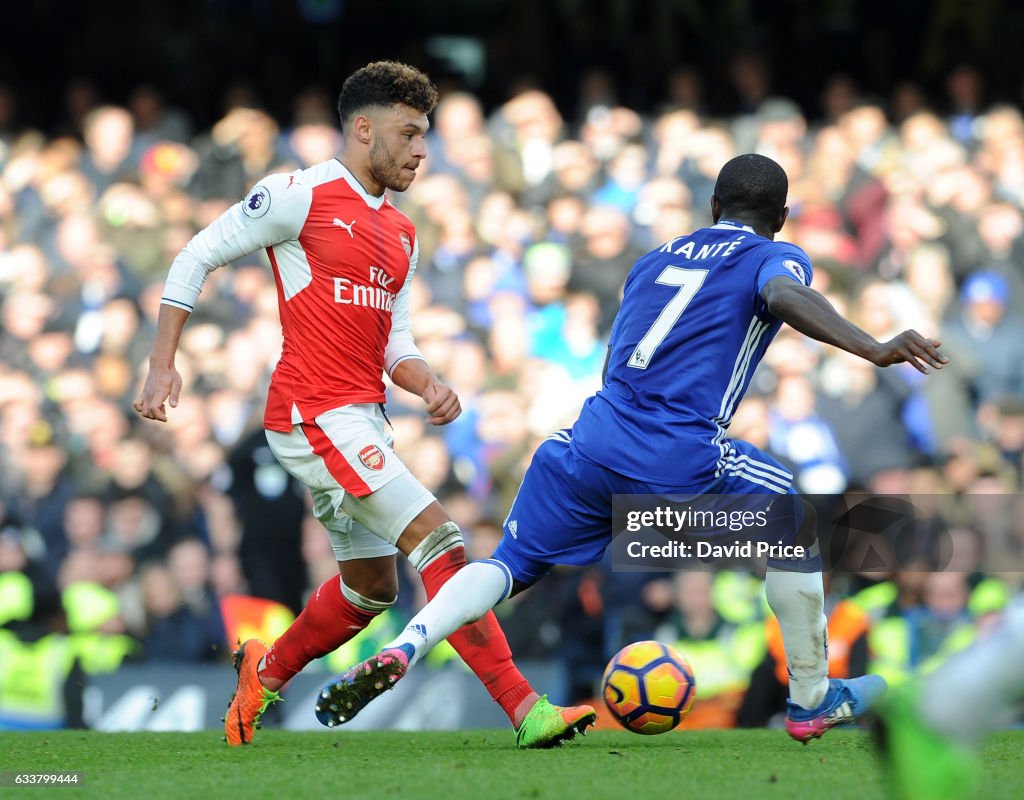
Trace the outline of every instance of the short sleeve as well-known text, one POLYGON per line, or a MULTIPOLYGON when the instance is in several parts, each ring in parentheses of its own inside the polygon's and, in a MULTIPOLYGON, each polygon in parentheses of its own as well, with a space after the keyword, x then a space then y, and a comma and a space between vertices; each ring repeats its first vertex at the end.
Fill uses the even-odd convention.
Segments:
POLYGON ((759 295, 767 283, 776 277, 787 277, 805 286, 810 286, 813 276, 813 269, 809 258, 803 250, 796 246, 786 243, 776 243, 776 246, 769 247, 766 257, 758 271, 756 288, 759 295))

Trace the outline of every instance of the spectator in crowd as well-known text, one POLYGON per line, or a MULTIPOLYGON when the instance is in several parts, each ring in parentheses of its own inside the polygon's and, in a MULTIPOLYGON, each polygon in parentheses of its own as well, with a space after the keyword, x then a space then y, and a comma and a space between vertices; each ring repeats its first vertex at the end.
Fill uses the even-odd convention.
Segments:
POLYGON ((207 619, 188 606, 183 596, 182 587, 175 581, 168 568, 155 564, 144 568, 141 577, 146 618, 145 635, 142 642, 145 659, 154 663, 199 662, 215 660, 225 648, 223 627, 211 628, 207 619))
MULTIPOLYGON (((84 676, 81 663, 67 634, 67 625, 59 594, 51 590, 29 593, 26 600, 30 608, 24 619, 12 621, 5 626, 0 623, 0 730, 25 730, 80 729, 86 727, 83 715, 84 676)), ((5 595, 11 588, 4 586, 5 595)))
POLYGON ((1024 324, 1009 311, 1010 289, 1006 278, 995 272, 983 271, 972 274, 963 285, 960 295, 961 308, 959 315, 950 320, 945 337, 974 362, 973 393, 980 407, 988 406, 1004 396, 1024 396, 1024 324))
POLYGON ((297 616, 303 610, 307 585, 306 563, 302 557, 302 522, 306 512, 306 504, 299 484, 280 467, 267 445, 263 431, 255 428, 229 455, 230 482, 227 492, 233 503, 234 512, 241 526, 241 539, 238 546, 241 570, 249 586, 254 587, 262 597, 282 603, 297 616))
POLYGON ((185 143, 191 139, 193 128, 192 122, 184 111, 176 108, 169 108, 161 91, 153 85, 141 85, 134 89, 128 101, 128 106, 133 119, 134 127, 140 143, 174 142, 185 143))
POLYGON ((847 482, 846 469, 833 428, 817 413, 814 389, 804 376, 794 375, 781 378, 771 412, 770 437, 771 451, 780 453, 788 464, 792 464, 797 485, 802 492, 809 494, 839 494, 845 490, 847 482))
POLYGON ((132 116, 126 109, 114 106, 103 106, 90 111, 83 120, 83 137, 86 148, 81 167, 84 176, 101 192, 122 177, 126 177, 136 165, 138 153, 134 151, 137 146, 132 116))

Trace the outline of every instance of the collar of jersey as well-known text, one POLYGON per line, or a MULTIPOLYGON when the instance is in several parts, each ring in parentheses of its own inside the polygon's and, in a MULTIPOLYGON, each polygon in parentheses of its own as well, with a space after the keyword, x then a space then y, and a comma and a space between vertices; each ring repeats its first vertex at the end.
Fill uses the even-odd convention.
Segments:
POLYGON ((360 182, 337 157, 335 160, 341 170, 342 176, 352 188, 364 201, 367 205, 375 210, 379 210, 386 200, 386 195, 375 196, 368 194, 360 182))
POLYGON ((727 220, 721 220, 716 224, 711 227, 718 229, 740 229, 751 233, 755 233, 754 229, 750 226, 727 220))

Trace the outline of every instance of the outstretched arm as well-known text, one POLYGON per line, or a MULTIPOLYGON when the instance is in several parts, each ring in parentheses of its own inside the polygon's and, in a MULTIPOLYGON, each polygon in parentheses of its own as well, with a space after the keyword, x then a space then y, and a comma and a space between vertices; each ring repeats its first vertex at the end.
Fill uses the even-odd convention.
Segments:
POLYGON ((838 347, 882 367, 903 362, 909 363, 924 374, 929 374, 931 368, 940 369, 949 361, 939 350, 941 342, 923 337, 914 330, 907 330, 887 342, 879 342, 860 328, 843 318, 821 294, 786 277, 774 277, 763 287, 761 295, 770 313, 796 330, 812 338, 838 347))

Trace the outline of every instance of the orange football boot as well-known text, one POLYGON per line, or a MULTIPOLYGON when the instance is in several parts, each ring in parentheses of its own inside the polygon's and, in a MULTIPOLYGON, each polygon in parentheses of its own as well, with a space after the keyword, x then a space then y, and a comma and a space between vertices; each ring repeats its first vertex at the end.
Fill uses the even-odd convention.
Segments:
POLYGON ((225 719, 225 741, 232 747, 251 743, 255 729, 259 729, 261 716, 270 705, 281 700, 279 693, 270 690, 263 686, 257 673, 258 666, 268 649, 264 643, 257 639, 248 639, 233 654, 233 661, 238 677, 236 692, 232 697, 225 719))

